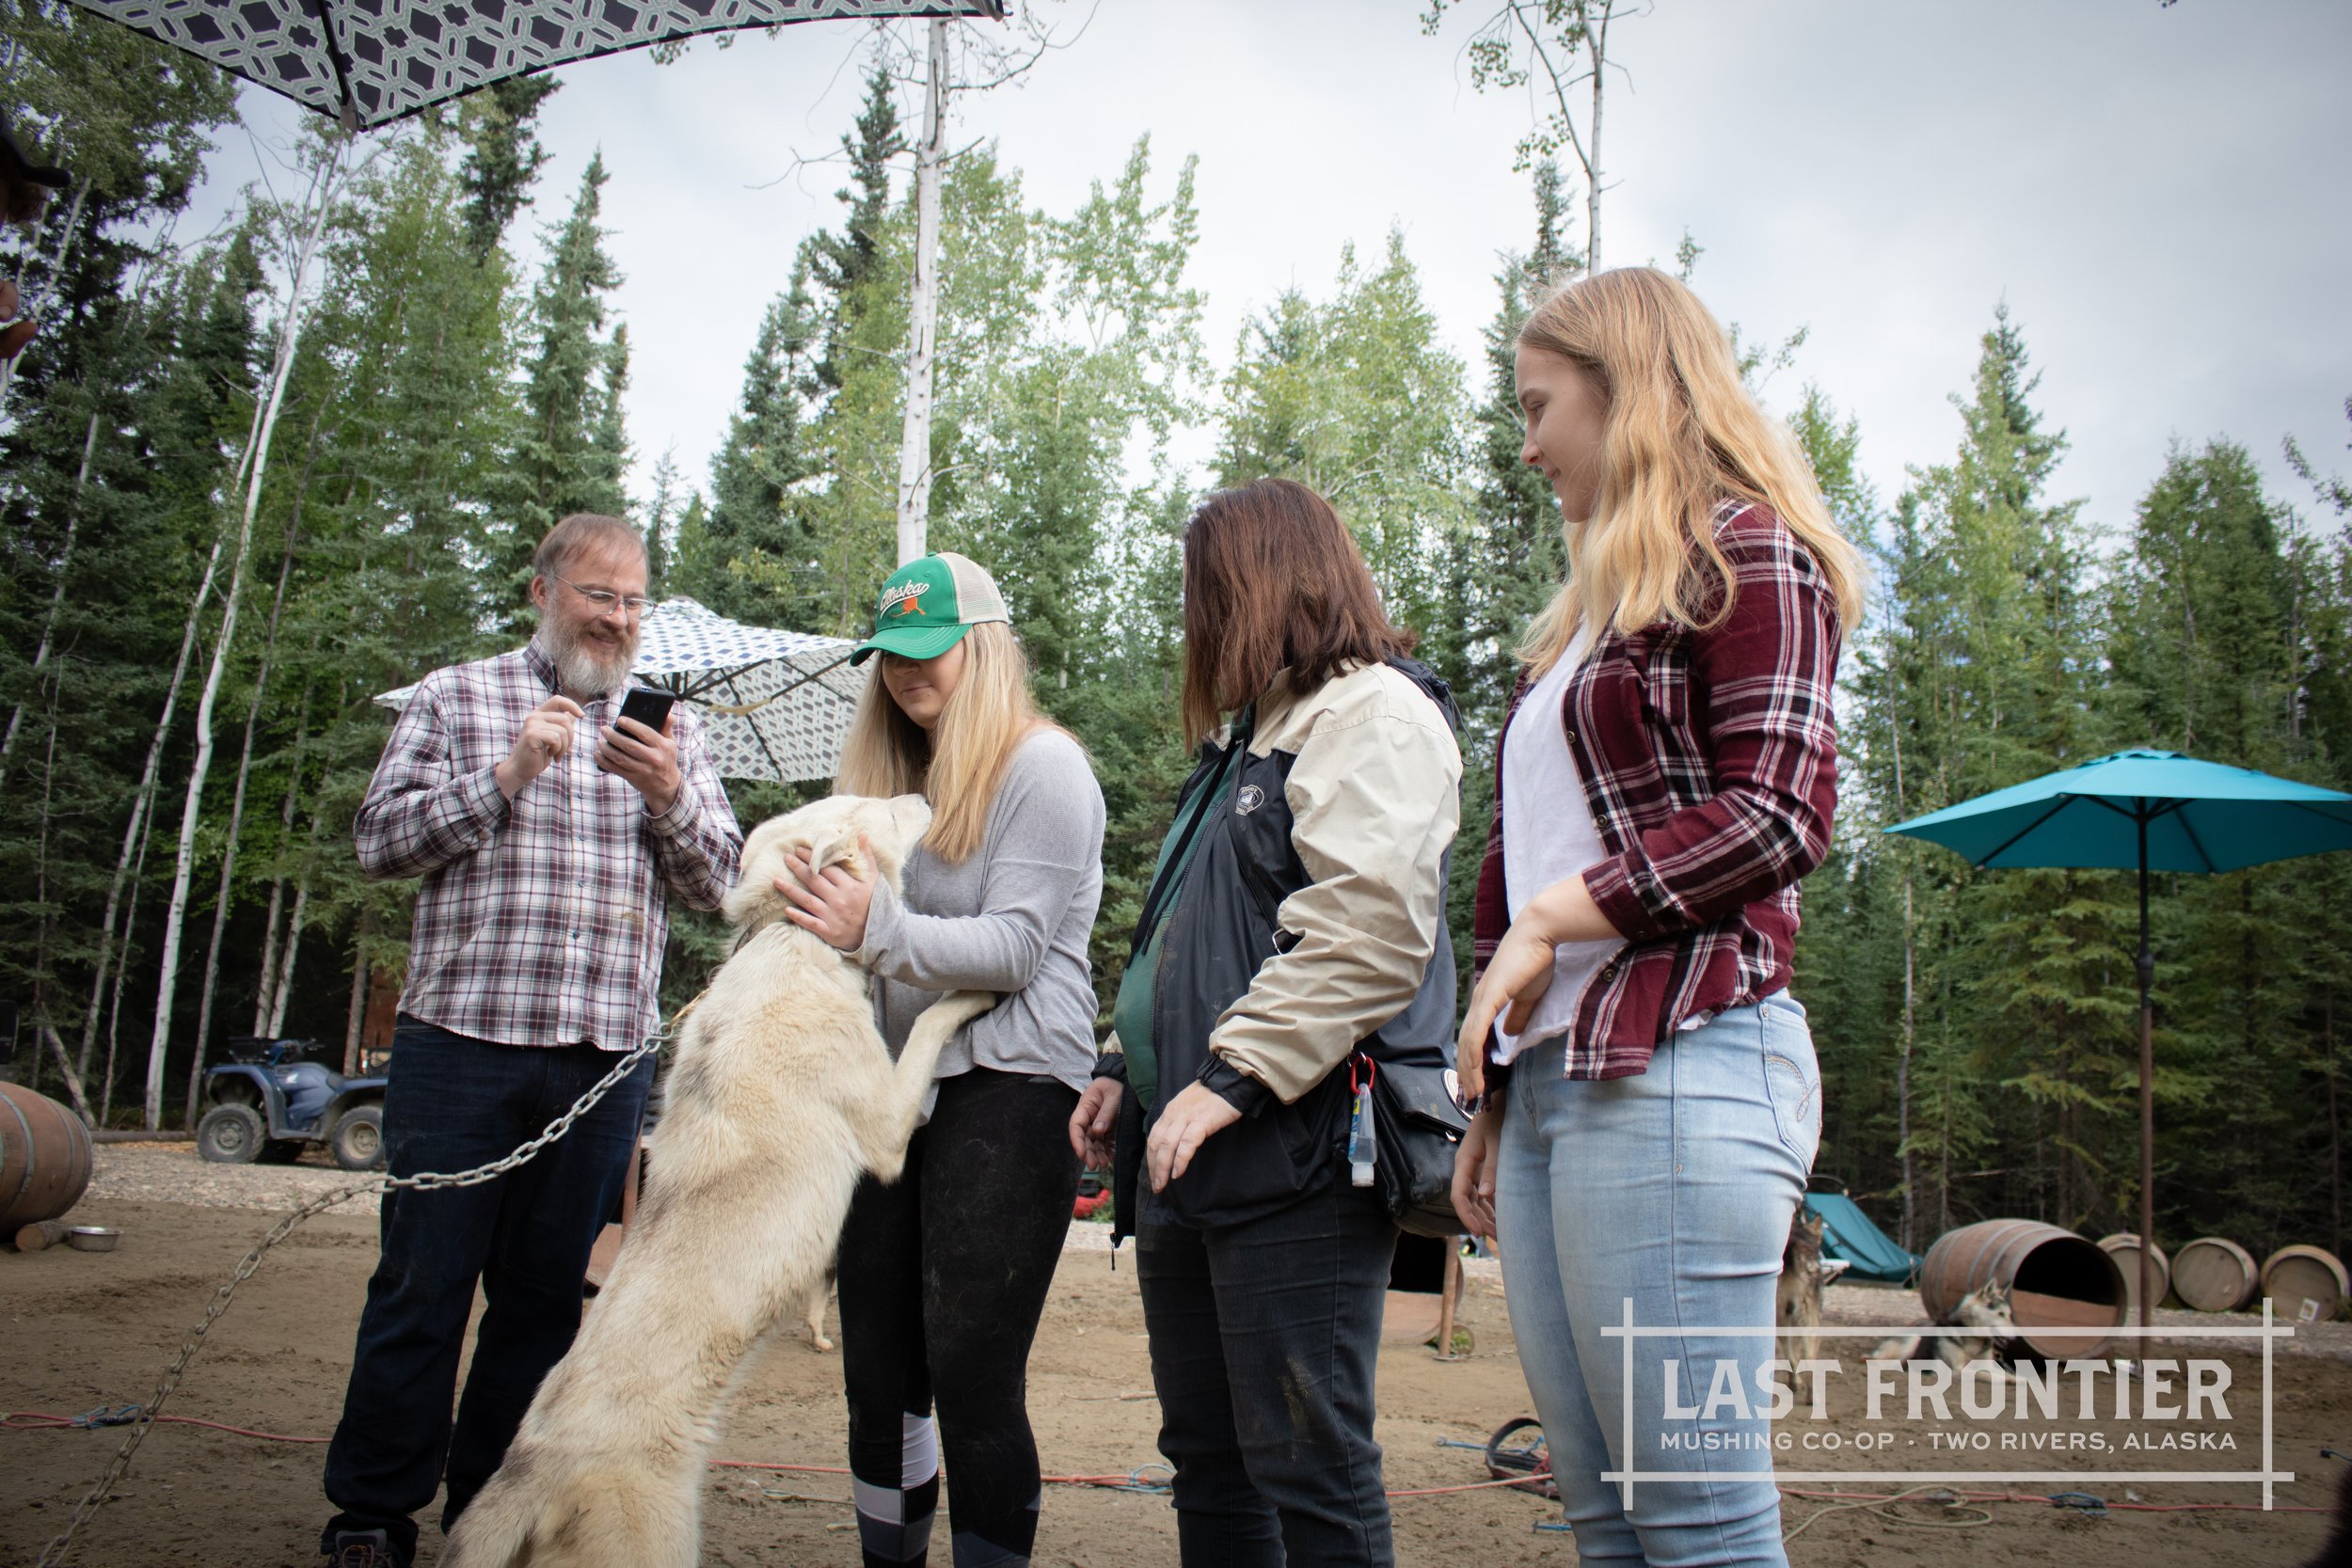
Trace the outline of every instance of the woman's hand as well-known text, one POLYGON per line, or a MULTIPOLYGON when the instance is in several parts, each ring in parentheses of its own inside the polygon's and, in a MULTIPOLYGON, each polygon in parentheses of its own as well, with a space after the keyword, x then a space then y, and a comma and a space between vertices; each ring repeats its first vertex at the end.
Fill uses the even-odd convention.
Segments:
POLYGON ((1499 1015, 1506 1033, 1522 1033, 1553 979, 1556 949, 1562 942, 1623 939, 1595 903, 1581 875, 1552 884, 1523 907, 1481 976, 1457 1039, 1456 1064, 1461 1096, 1466 1103, 1483 1089, 1484 1051, 1499 1015))
POLYGON ((1163 1110, 1147 1142, 1146 1157, 1152 1191, 1163 1192, 1169 1181, 1184 1174, 1195 1153, 1208 1137, 1239 1120, 1242 1113, 1216 1092, 1197 1083, 1186 1085, 1163 1110))
POLYGON ((1500 1138, 1501 1110, 1489 1108, 1473 1117, 1457 1148, 1451 1196, 1456 1214, 1473 1236, 1493 1242, 1496 1226, 1494 1201, 1500 1138))
POLYGON ((1529 920, 1530 910, 1516 920, 1486 968, 1472 997, 1457 1040, 1456 1066, 1461 1096, 1467 1104, 1483 1089, 1484 1053, 1500 1013, 1504 1031, 1515 1034, 1524 1029, 1540 999, 1549 991, 1553 976, 1556 943, 1529 920))
POLYGON ((854 952, 864 944, 874 883, 872 847, 861 836, 860 845, 867 870, 860 875, 840 864, 816 869, 804 849, 792 852, 787 858, 788 876, 776 878, 774 886, 792 903, 785 912, 795 924, 814 932, 839 951, 854 952))
POLYGON ((1100 1169, 1109 1164, 1114 1151, 1114 1132, 1124 1085, 1116 1078, 1103 1077, 1090 1080, 1070 1119, 1069 1133, 1073 1148, 1088 1169, 1100 1169))

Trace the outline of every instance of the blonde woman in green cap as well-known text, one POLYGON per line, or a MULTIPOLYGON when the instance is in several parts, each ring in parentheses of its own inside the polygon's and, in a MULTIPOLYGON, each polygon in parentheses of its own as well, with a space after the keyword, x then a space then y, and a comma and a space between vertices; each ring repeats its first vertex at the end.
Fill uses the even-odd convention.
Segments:
POLYGON ((887 1188, 868 1180, 856 1194, 839 1246, 839 1304, 856 1507, 866 1564, 924 1564, 946 1451, 954 1562, 961 1568, 1027 1564, 1041 1498, 1040 1468, 1025 1408, 1025 1364, 1071 1214, 1080 1169, 1064 1130, 1096 1059, 1088 942, 1100 899, 1104 802, 1082 746, 1032 705, 1026 660, 993 579, 968 558, 943 552, 903 565, 882 589, 873 634, 852 656, 871 669, 834 784, 859 795, 925 794, 935 811, 930 833, 905 866, 900 890, 799 862, 778 886, 798 904, 793 918, 872 969, 882 1032, 896 1053, 917 1014, 942 991, 984 989, 1003 998, 943 1052, 930 1116, 911 1143, 903 1179, 887 1188))

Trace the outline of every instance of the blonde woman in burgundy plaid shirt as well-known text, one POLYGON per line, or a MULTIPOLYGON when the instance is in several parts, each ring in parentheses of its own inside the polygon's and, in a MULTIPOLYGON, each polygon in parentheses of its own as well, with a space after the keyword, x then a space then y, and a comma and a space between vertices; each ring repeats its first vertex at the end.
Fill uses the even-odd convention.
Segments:
POLYGON ((1523 457, 1549 479, 1562 505, 1568 578, 1519 645, 1523 672, 1499 747, 1496 808, 1476 894, 1474 992, 1458 1043, 1464 1094, 1486 1097, 1460 1150, 1454 1196, 1466 1221, 1498 1239, 1514 1329, 1581 1562, 1786 1564, 1759 1374, 1774 1341, 1711 1331, 1772 1325, 1778 1265, 1820 1135, 1820 1076, 1803 1007, 1788 994, 1800 880, 1826 852, 1836 794, 1832 688, 1842 632, 1859 611, 1861 562, 1828 515, 1797 443, 1744 388, 1727 335, 1686 287, 1658 271, 1634 267, 1581 278, 1541 303, 1518 335, 1516 387, 1527 427, 1523 457), (1681 1332, 1634 1339, 1629 1381, 1623 1339, 1601 1337, 1630 1309, 1636 1324, 1681 1332), (1629 1507, 1603 1471, 1670 1475, 1632 1483, 1629 1507))
MULTIPOLYGON (((658 1026, 657 995, 671 899, 709 911, 735 880, 742 837, 692 712, 676 705, 660 733, 617 716, 636 654, 648 574, 642 537, 619 519, 577 514, 554 528, 536 552, 531 593, 541 628, 525 650, 431 673, 402 713, 354 825, 358 859, 372 878, 422 877, 384 1107, 388 1163, 393 1174, 462 1170, 499 1159, 535 1134, 658 1026)), ((495 1471, 542 1376, 565 1353, 578 1327, 589 1249, 617 1199, 654 1069, 647 1060, 557 1143, 518 1170, 477 1187, 387 1194, 380 1219, 382 1254, 360 1322, 343 1416, 326 1456, 326 1491, 338 1509, 321 1542, 339 1568, 405 1568, 418 1537, 413 1515, 446 1481, 445 1529, 495 1471), (452 1422, 457 1363, 478 1281, 486 1302, 462 1401, 452 1422)))

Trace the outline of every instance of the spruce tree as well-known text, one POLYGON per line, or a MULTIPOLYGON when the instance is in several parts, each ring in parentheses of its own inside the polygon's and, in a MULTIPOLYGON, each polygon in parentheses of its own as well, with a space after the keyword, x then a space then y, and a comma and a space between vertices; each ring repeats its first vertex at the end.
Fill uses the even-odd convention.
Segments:
POLYGON ((500 596, 517 624, 530 555, 548 528, 569 513, 593 512, 619 515, 628 510, 622 481, 628 455, 619 404, 628 367, 625 334, 616 327, 608 333, 609 297, 623 278, 604 247, 606 231, 599 225, 602 188, 609 177, 599 151, 585 169, 570 215, 550 239, 548 259, 532 294, 522 431, 512 460, 501 560, 504 580, 500 596))
POLYGON ((805 246, 786 291, 769 304, 745 366, 742 394, 723 444, 713 459, 708 510, 701 520, 695 558, 679 578, 690 593, 719 612, 763 625, 790 625, 797 579, 810 572, 805 521, 793 508, 793 491, 810 475, 811 459, 803 445, 803 424, 817 380, 811 359, 818 321, 808 284, 808 253, 805 246))
POLYGON ((531 126, 545 101, 562 86, 559 80, 543 74, 503 78, 463 101, 458 118, 469 149, 460 170, 469 251, 478 260, 485 260, 499 248, 516 213, 530 200, 530 189, 549 155, 540 145, 531 126))
POLYGON ((800 260, 825 298, 827 330, 815 367, 816 381, 828 391, 838 391, 848 381, 852 300, 882 264, 886 228, 891 216, 891 161, 907 151, 890 75, 879 61, 866 77, 866 96, 851 135, 845 133, 840 143, 850 167, 850 184, 835 193, 848 209, 841 230, 815 235, 800 260))

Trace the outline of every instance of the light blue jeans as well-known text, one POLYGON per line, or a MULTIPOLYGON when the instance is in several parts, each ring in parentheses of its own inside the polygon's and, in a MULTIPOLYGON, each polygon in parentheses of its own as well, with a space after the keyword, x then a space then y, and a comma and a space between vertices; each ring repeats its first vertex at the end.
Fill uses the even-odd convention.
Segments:
POLYGON ((1773 1338, 1705 1334, 1707 1328, 1772 1327, 1783 1250, 1817 1150, 1821 1121, 1820 1073, 1804 1008, 1784 990, 1672 1037, 1642 1075, 1606 1081, 1565 1080, 1561 1041, 1536 1046, 1512 1067, 1497 1177, 1497 1221, 1509 1314, 1581 1562, 1784 1566, 1778 1492, 1770 1478, 1634 1481, 1629 1509, 1601 1472, 1769 1471, 1771 1432, 1756 1372, 1778 1351, 1773 1338), (1677 1333, 1633 1338, 1629 1431, 1624 1337, 1601 1333, 1624 1323, 1629 1300, 1634 1323, 1677 1333), (1702 1415, 1668 1418, 1669 1377, 1676 1407, 1702 1415))

